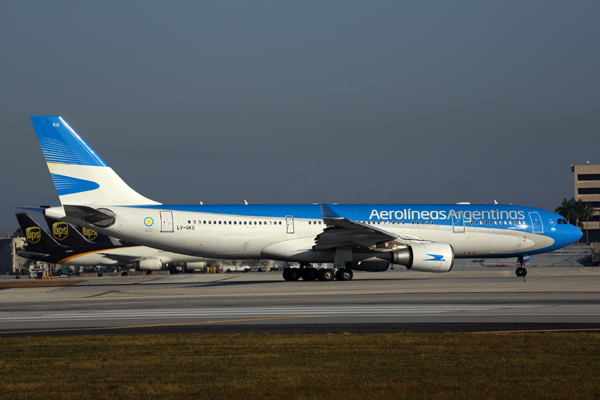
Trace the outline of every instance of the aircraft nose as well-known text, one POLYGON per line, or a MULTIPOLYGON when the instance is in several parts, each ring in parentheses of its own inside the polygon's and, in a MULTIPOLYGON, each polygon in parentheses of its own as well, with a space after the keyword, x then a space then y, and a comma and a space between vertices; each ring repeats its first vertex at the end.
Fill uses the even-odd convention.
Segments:
POLYGON ((583 236, 583 232, 578 228, 576 226, 570 225, 569 224, 566 237, 568 244, 569 244, 573 243, 577 241, 583 236))

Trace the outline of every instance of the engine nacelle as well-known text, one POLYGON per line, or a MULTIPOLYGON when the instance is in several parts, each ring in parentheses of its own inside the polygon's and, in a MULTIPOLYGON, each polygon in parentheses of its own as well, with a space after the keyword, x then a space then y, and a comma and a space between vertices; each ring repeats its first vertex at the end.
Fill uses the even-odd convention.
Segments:
POLYGON ((151 257, 153 258, 147 258, 140 260, 137 264, 138 269, 144 271, 158 271, 163 269, 162 263, 160 259, 155 257, 151 257))
POLYGON ((390 261, 394 264, 404 265, 409 269, 426 272, 447 272, 452 269, 454 260, 454 252, 451 245, 444 243, 427 243, 411 246, 403 249, 395 250, 390 253, 390 261))
POLYGON ((363 262, 353 262, 350 267, 350 269, 359 271, 382 272, 388 269, 390 263, 386 261, 365 261, 363 262))

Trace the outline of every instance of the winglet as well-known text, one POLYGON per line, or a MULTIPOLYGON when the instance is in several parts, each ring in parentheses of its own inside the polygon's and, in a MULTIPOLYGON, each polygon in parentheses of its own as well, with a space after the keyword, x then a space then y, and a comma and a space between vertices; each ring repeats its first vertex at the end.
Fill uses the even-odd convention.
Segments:
POLYGON ((321 211, 323 219, 327 218, 334 219, 342 219, 342 218, 329 204, 323 203, 325 204, 320 204, 321 211))

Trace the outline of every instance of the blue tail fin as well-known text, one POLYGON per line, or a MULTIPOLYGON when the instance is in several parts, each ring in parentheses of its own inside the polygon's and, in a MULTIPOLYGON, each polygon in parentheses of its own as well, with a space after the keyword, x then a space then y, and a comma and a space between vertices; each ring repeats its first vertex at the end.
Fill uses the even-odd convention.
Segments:
POLYGON ((53 116, 32 116, 31 119, 56 189, 62 204, 83 205, 123 205, 160 204, 142 196, 129 187, 61 117, 53 116))

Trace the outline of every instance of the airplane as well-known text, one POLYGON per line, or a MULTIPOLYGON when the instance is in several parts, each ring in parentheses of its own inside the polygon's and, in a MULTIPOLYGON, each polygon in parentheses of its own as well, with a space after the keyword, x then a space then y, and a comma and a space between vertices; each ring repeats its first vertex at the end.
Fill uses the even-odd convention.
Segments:
POLYGON ((173 253, 138 245, 118 243, 114 244, 96 243, 88 242, 76 228, 69 224, 62 222, 58 224, 49 219, 48 223, 52 223, 52 236, 46 231, 26 213, 18 213, 16 216, 20 226, 25 235, 26 241, 26 249, 17 252, 19 256, 30 259, 69 267, 88 266, 134 266, 136 270, 147 271, 156 271, 169 269, 167 264, 181 263, 185 262, 190 269, 206 265, 206 259, 181 254, 173 253), (69 236, 73 237, 69 245, 63 245, 56 240, 57 235, 65 240, 69 236))
POLYGON ((31 120, 62 206, 44 209, 44 215, 95 230, 106 235, 168 251, 201 257, 235 259, 268 259, 299 263, 301 268, 285 268, 283 275, 284 280, 351 280, 355 271, 386 271, 392 263, 414 271, 433 272, 449 272, 456 258, 517 257, 517 276, 525 276, 527 271, 524 265, 529 255, 547 252, 564 247, 578 240, 583 233, 558 214, 538 208, 502 204, 302 204, 178 205, 162 204, 143 196, 129 187, 89 145, 59 116, 32 116, 31 120), (312 263, 333 263, 333 268, 315 269, 312 263))

